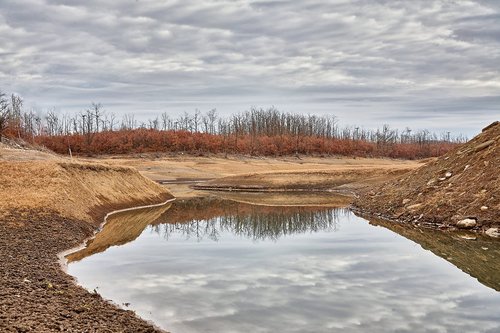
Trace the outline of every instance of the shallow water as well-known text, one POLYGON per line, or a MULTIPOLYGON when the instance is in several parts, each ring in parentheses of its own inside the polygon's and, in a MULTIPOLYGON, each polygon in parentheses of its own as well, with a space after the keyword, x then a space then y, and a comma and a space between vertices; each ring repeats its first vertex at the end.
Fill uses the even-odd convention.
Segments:
MULTIPOLYGON (((306 208, 277 208, 217 203, 218 207, 202 205, 185 206, 181 203, 159 214, 139 214, 141 219, 154 216, 145 230, 113 240, 116 244, 123 244, 122 239, 136 239, 122 246, 113 246, 80 256, 81 260, 69 264, 68 272, 77 278, 79 283, 90 290, 96 289, 104 297, 135 311, 142 317, 171 332, 465 332, 500 332, 500 293, 482 284, 447 261, 387 228, 374 226, 344 209, 306 208)), ((494 264, 486 276, 496 275, 494 264)), ((485 253, 496 249, 494 244, 485 253)))

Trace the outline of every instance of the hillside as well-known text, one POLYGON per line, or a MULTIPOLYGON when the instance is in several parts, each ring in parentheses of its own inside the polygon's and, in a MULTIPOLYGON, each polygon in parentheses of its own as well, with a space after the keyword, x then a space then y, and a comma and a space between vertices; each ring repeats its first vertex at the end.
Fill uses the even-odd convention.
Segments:
POLYGON ((84 239, 92 236, 105 214, 115 209, 147 204, 157 204, 173 197, 163 187, 140 175, 134 168, 107 165, 102 163, 86 163, 59 157, 49 152, 37 151, 25 147, 17 148, 0 144, 0 265, 2 269, 0 276, 0 332, 50 332, 55 331, 78 332, 159 332, 156 328, 137 317, 133 312, 120 309, 97 295, 75 285, 74 279, 61 270, 58 254, 82 243, 84 239))
POLYGON ((472 140, 427 164, 376 189, 366 191, 354 204, 356 209, 389 219, 435 227, 468 229, 485 232, 492 236, 499 236, 500 218, 500 180, 499 176, 500 154, 500 122, 495 122, 485 128, 472 140))

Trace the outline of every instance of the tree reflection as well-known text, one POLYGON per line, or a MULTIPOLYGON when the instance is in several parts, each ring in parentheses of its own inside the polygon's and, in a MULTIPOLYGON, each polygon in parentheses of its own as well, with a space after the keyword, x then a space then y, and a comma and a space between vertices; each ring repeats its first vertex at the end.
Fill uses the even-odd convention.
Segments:
POLYGON ((266 207, 264 213, 262 207, 252 206, 248 209, 240 209, 242 204, 238 204, 233 211, 226 214, 204 219, 195 219, 185 222, 173 222, 154 225, 152 229, 166 239, 170 238, 172 234, 180 234, 187 239, 195 239, 199 241, 206 239, 218 241, 221 233, 227 232, 245 238, 255 240, 277 240, 288 235, 322 231, 336 231, 338 218, 349 213, 347 209, 335 209, 319 207, 266 207))

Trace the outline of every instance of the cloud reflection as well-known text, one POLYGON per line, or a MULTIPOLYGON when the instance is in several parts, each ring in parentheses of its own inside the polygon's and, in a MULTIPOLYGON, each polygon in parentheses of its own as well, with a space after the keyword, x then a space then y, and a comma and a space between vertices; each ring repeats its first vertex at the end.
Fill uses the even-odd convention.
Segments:
MULTIPOLYGON (((234 233, 235 229, 219 228, 217 241, 207 238, 186 238, 182 229, 172 229, 167 241, 151 229, 145 232, 134 243, 90 257, 70 266, 70 272, 78 277, 80 282, 89 288, 98 286, 101 293, 119 303, 128 301, 138 314, 174 332, 329 332, 338 330, 344 332, 457 332, 461 331, 492 332, 500 330, 500 321, 496 310, 500 305, 500 294, 483 286, 444 260, 387 230, 370 226, 367 222, 348 213, 337 211, 338 221, 337 228, 290 235, 276 239, 265 238, 257 242, 250 235, 234 233)), ((213 227, 224 226, 224 222, 220 219, 213 227)))

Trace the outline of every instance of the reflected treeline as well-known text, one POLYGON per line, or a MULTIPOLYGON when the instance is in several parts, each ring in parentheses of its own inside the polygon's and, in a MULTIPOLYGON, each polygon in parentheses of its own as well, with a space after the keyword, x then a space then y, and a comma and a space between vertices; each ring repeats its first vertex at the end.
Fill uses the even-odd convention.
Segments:
POLYGON ((195 237, 200 240, 206 238, 217 240, 221 232, 230 231, 249 238, 258 239, 277 239, 284 235, 302 232, 322 230, 334 230, 338 214, 348 212, 344 210, 333 210, 322 207, 301 207, 293 206, 287 207, 259 206, 212 197, 175 201, 161 206, 138 209, 117 213, 108 217, 107 222, 99 233, 87 242, 85 247, 66 256, 69 263, 81 260, 91 255, 103 252, 112 246, 118 246, 136 240, 148 225, 152 225, 153 230, 167 238, 174 232, 181 232, 188 237, 195 237))
POLYGON ((210 198, 206 198, 196 201, 176 202, 166 214, 162 223, 152 226, 153 230, 168 240, 172 234, 180 234, 189 239, 194 238, 199 241, 205 239, 218 240, 221 233, 228 232, 246 238, 256 240, 275 240, 287 235, 320 231, 336 231, 338 218, 348 213, 348 209, 334 209, 322 207, 284 207, 258 206, 242 203, 226 201, 210 198), (182 219, 182 212, 188 214, 182 219))

